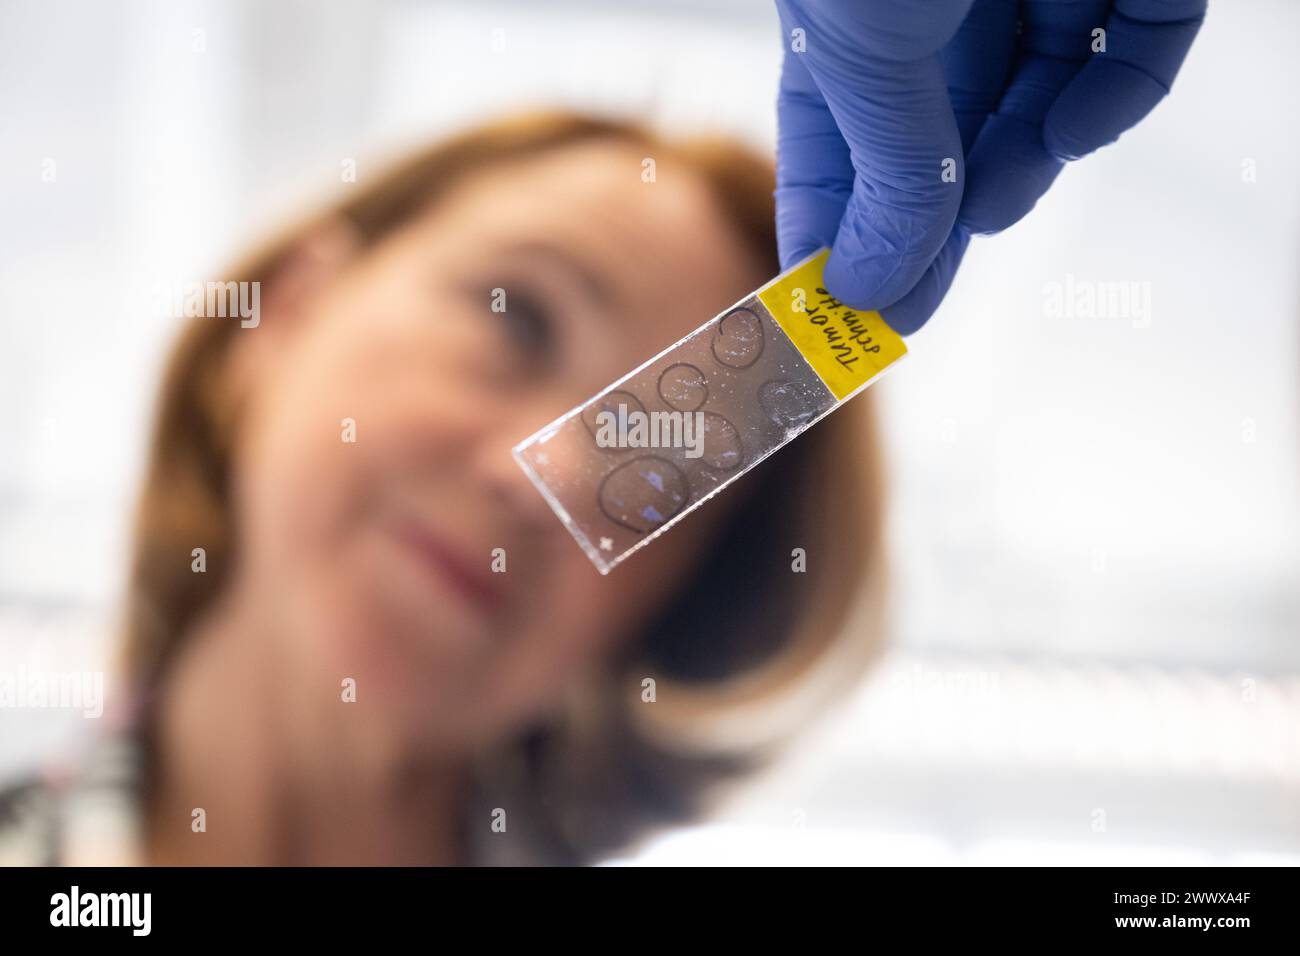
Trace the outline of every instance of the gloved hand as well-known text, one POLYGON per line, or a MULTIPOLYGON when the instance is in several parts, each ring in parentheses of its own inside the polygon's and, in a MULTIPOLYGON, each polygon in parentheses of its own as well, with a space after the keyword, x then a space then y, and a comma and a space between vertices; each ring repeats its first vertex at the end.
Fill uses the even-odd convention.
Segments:
POLYGON ((833 247, 825 272, 829 292, 852 306, 879 310, 896 331, 907 335, 923 326, 947 291, 972 234, 996 233, 1024 217, 1066 163, 1106 145, 1143 118, 1165 96, 1205 16, 1204 0, 777 0, 786 49, 778 103, 777 229, 782 267, 788 267, 825 244, 833 247))

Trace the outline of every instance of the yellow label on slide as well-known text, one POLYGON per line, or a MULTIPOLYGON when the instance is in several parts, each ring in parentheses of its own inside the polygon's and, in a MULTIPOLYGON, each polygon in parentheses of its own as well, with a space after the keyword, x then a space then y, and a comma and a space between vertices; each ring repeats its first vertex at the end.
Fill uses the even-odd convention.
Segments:
POLYGON ((878 312, 851 309, 831 296, 825 289, 823 269, 830 250, 824 249, 757 291, 756 295, 838 401, 844 400, 908 352, 901 337, 888 326, 878 312))

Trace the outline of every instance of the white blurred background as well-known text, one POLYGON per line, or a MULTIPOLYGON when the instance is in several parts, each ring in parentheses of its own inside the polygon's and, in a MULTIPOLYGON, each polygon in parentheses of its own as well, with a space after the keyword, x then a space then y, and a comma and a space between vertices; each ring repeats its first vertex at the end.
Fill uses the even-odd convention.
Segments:
MULTIPOLYGON (((1118 144, 1068 169, 1031 217, 1001 237, 976 241, 940 314, 910 341, 912 358, 878 387, 889 434, 898 631, 892 654, 853 700, 815 728, 791 758, 704 825, 654 841, 630 858, 641 862, 1300 863, 1300 215, 1298 99, 1300 6, 1292 0, 1216 2, 1169 100, 1118 144), (1060 317, 1046 307, 1049 290, 1069 283, 1139 282, 1151 293, 1149 317, 1060 317)), ((145 423, 174 320, 149 317, 152 291, 203 278, 284 215, 337 188, 344 159, 366 168, 412 144, 503 110, 548 103, 633 113, 673 129, 727 130, 770 150, 781 40, 772 8, 761 0, 341 3, 155 0, 115 3, 0 0, 0 480, 0 656, 82 669, 106 655, 145 423)), ((75 714, 0 712, 0 780, 84 730, 75 714)))

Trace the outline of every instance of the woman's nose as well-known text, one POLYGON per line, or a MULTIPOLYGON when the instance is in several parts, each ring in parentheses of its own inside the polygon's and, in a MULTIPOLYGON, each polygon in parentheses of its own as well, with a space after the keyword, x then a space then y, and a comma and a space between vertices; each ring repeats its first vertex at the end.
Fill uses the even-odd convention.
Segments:
POLYGON ((558 527, 558 520, 541 494, 512 455, 512 448, 528 434, 524 433, 516 435, 504 429, 494 429, 492 433, 476 444, 471 463, 471 471, 496 506, 506 509, 511 517, 533 527, 547 528, 558 527))

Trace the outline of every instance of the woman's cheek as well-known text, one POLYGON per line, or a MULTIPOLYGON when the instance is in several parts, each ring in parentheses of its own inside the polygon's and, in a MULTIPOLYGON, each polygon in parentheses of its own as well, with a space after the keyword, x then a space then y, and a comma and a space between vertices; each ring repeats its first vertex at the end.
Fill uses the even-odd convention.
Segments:
POLYGON ((243 520, 241 529, 246 547, 274 561, 321 551, 329 546, 365 466, 364 424, 368 415, 350 369, 310 341, 286 355, 265 375, 248 408, 237 453, 236 493, 243 520))

